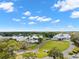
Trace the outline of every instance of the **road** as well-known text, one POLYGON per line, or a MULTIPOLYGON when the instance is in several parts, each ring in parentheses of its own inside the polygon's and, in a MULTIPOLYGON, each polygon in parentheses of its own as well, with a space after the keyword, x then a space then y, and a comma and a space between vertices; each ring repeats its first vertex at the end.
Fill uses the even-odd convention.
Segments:
POLYGON ((71 55, 73 56, 69 55, 69 51, 70 53, 75 47, 75 45, 73 45, 73 42, 70 42, 70 47, 63 52, 64 57, 67 57, 69 59, 79 59, 79 58, 74 58, 73 55, 71 55))

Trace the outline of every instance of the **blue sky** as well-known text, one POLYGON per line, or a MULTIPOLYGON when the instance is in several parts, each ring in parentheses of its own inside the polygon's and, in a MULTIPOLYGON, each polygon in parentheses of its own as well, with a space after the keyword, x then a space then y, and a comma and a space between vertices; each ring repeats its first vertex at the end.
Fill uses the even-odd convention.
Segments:
POLYGON ((74 0, 76 1, 72 0, 0 0, 0 31, 79 31, 79 0, 74 0))

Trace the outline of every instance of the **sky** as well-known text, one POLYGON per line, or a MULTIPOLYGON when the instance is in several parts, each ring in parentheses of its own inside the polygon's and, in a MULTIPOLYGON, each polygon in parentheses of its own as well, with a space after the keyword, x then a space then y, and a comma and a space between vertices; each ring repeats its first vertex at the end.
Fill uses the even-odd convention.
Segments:
POLYGON ((79 0, 0 0, 0 31, 79 31, 79 0))

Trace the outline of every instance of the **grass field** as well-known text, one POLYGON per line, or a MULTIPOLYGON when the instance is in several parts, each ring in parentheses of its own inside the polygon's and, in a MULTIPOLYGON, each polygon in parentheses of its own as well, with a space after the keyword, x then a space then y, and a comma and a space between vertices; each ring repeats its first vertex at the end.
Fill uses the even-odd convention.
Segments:
POLYGON ((66 50, 69 46, 69 42, 67 41, 49 41, 47 42, 43 45, 41 46, 37 55, 37 57, 41 58, 47 56, 47 53, 44 51, 47 50, 49 51, 53 48, 57 48, 61 51, 62 51, 66 50))

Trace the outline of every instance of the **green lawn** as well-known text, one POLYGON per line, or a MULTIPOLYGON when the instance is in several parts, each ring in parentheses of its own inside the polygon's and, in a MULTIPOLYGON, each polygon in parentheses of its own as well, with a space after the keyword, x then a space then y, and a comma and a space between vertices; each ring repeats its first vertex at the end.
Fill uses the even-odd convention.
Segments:
POLYGON ((57 48, 61 51, 62 51, 66 50, 69 46, 69 42, 67 41, 53 41, 51 40, 45 43, 45 44, 41 46, 37 55, 37 57, 41 58, 47 56, 47 53, 44 51, 46 50, 50 51, 51 49, 56 47, 57 48))

